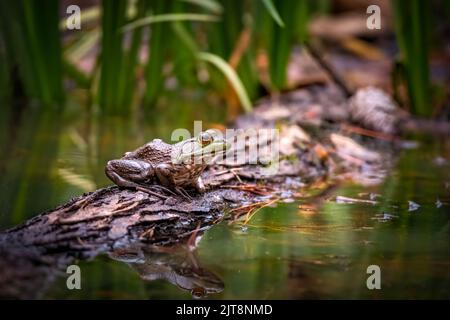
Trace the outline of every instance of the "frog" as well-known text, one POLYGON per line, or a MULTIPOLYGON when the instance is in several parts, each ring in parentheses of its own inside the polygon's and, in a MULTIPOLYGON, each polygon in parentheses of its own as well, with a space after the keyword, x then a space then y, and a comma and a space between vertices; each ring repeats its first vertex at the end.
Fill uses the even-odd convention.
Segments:
POLYGON ((131 188, 152 193, 150 185, 156 182, 165 189, 174 190, 181 194, 185 194, 184 189, 193 187, 200 193, 205 192, 206 188, 201 176, 206 167, 212 163, 220 154, 224 154, 230 147, 230 145, 220 132, 214 129, 210 129, 199 133, 197 137, 184 140, 174 144, 169 144, 159 139, 155 139, 131 152, 127 152, 119 159, 111 160, 107 162, 105 169, 105 175, 118 186, 125 188, 131 188))

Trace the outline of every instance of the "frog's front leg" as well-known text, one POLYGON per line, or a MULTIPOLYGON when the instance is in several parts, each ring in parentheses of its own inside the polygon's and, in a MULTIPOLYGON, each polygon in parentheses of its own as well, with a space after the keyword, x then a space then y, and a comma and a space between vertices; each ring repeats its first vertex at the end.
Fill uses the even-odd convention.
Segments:
POLYGON ((154 169, 155 174, 159 181, 161 185, 162 185, 168 188, 172 188, 175 187, 172 179, 173 173, 171 169, 171 165, 163 163, 156 165, 154 169))
POLYGON ((180 195, 184 197, 189 200, 193 199, 189 196, 189 195, 183 188, 181 184, 179 185, 178 186, 177 181, 174 180, 174 175, 173 166, 169 164, 161 163, 163 164, 158 164, 155 168, 155 174, 157 177, 161 185, 167 188, 169 188, 175 191, 180 195))
POLYGON ((120 159, 118 160, 112 160, 108 162, 105 168, 105 172, 108 177, 116 184, 121 187, 125 187, 136 188, 142 183, 146 182, 154 177, 154 168, 150 163, 143 161, 127 159, 120 159))
MULTIPOLYGON (((189 183, 178 183, 174 180, 174 176, 173 167, 168 164, 158 164, 154 169, 156 175, 161 185, 166 187, 171 188, 176 190, 185 186, 193 186, 198 192, 203 193, 206 189, 201 177, 194 179, 189 183)), ((189 178, 184 177, 185 180, 189 178)))

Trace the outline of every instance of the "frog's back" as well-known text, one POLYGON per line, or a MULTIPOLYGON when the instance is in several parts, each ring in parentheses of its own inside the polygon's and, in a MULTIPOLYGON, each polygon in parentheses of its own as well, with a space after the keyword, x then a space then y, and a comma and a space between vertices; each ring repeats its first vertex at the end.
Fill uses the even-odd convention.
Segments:
POLYGON ((163 163, 170 162, 171 160, 172 145, 168 144, 164 142, 160 139, 154 139, 154 140, 125 155, 124 158, 129 158, 138 159, 152 163, 163 163))

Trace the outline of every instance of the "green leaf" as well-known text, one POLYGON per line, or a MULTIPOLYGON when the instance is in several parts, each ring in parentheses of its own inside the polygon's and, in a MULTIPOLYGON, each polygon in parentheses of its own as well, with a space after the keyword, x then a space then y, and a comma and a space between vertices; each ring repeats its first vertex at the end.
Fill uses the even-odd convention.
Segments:
POLYGON ((94 29, 86 32, 78 39, 73 43, 67 46, 64 51, 64 55, 72 61, 78 61, 82 59, 94 46, 98 44, 101 34, 99 29, 94 29))
POLYGON ((197 5, 216 14, 220 14, 223 12, 223 8, 219 2, 212 0, 181 0, 192 4, 197 5))
POLYGON ((272 1, 273 0, 262 0, 263 3, 269 13, 275 21, 280 27, 284 27, 285 26, 283 21, 280 16, 272 1))
POLYGON ((198 46, 192 36, 186 29, 183 25, 178 22, 174 22, 176 23, 172 24, 172 28, 174 32, 179 38, 182 43, 188 48, 191 53, 195 54, 199 51, 198 46))
POLYGON ((64 59, 63 62, 63 67, 64 73, 76 82, 80 87, 88 89, 90 85, 90 79, 89 75, 88 75, 81 70, 73 63, 68 59, 64 59))
POLYGON ((251 102, 245 89, 240 79, 235 71, 224 59, 217 55, 205 52, 198 53, 198 58, 203 61, 209 62, 219 69, 226 77, 233 87, 235 91, 238 96, 242 106, 246 112, 251 112, 252 108, 251 102))
POLYGON ((416 0, 407 1, 403 0, 392 1, 395 16, 394 17, 397 42, 400 50, 400 60, 405 69, 406 81, 412 112, 418 115, 427 116, 431 115, 431 85, 429 71, 429 64, 428 60, 429 54, 429 43, 430 35, 429 31, 430 23, 430 7, 427 2, 416 0))
POLYGON ((172 13, 168 14, 162 14, 149 16, 135 21, 129 24, 125 25, 122 29, 124 32, 154 23, 163 22, 186 21, 214 22, 219 21, 219 17, 213 15, 190 13, 172 13))

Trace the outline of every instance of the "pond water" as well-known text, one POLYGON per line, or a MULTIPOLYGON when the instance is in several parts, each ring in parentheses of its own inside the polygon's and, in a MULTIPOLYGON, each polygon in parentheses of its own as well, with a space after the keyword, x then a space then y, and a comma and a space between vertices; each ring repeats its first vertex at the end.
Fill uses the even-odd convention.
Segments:
MULTIPOLYGON (((178 252, 150 253, 132 258, 101 256, 91 261, 80 261, 82 273, 82 290, 67 290, 64 277, 52 285, 45 298, 79 299, 143 299, 192 298, 192 292, 203 286, 211 299, 374 298, 450 298, 450 142, 421 137, 418 148, 403 151, 394 169, 380 186, 370 188, 349 184, 339 186, 325 201, 310 203, 300 200, 261 209, 248 224, 222 222, 205 232, 195 253, 178 252), (381 271, 381 290, 369 290, 366 285, 369 265, 378 265, 381 271), (376 203, 340 203, 335 201, 336 195, 369 200, 371 193, 376 203), (174 271, 180 276, 177 281, 172 278, 152 280, 174 271)), ((174 101, 167 97, 154 113, 158 118, 133 113, 128 117, 100 119, 72 101, 62 114, 41 114, 29 110, 2 133, 0 208, 0 229, 6 229, 82 193, 111 184, 103 172, 104 163, 156 137, 169 141, 172 130, 179 127, 192 128, 193 120, 202 119, 205 126, 218 124, 226 112, 206 96, 174 101)))

